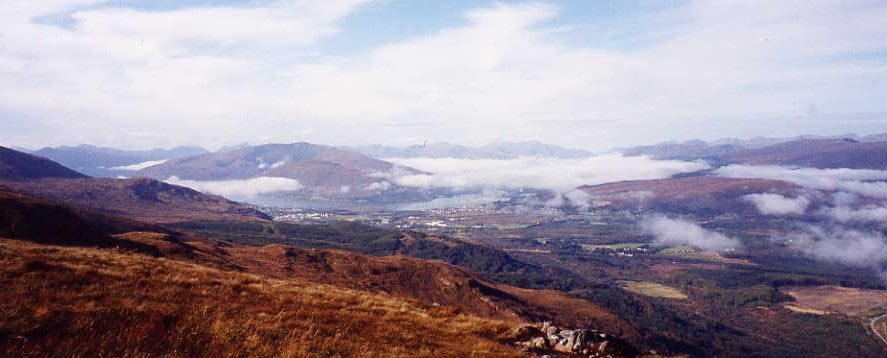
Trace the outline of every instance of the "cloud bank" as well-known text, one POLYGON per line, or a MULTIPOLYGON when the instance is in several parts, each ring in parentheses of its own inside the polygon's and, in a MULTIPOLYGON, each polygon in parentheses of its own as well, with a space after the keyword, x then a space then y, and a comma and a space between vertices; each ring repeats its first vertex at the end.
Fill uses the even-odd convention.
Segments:
POLYGON ((800 232, 792 234, 787 238, 793 248, 820 260, 835 262, 851 266, 865 268, 873 268, 883 274, 883 268, 887 261, 887 239, 880 233, 855 230, 838 227, 826 228, 815 226, 807 226, 800 232))
POLYGON ((665 246, 684 245, 693 246, 704 250, 719 251, 730 251, 738 248, 742 245, 738 240, 728 237, 720 233, 706 229, 693 222, 677 218, 671 218, 659 215, 645 217, 641 220, 640 225, 641 229, 646 233, 654 236, 654 243, 665 246))
POLYGON ((165 163, 169 159, 164 159, 160 160, 148 161, 144 162, 130 165, 123 166, 119 166, 108 168, 114 170, 137 171, 150 167, 161 164, 165 163))
POLYGON ((175 177, 171 177, 164 181, 173 184, 188 187, 202 192, 219 195, 236 200, 248 200, 260 195, 279 192, 296 191, 300 190, 303 186, 297 180, 289 178, 273 177, 262 177, 240 180, 208 181, 184 180, 175 177))
POLYGON ((804 214, 810 202, 806 197, 800 196, 793 198, 789 198, 778 194, 766 193, 750 194, 743 197, 745 200, 754 204, 760 213, 767 215, 800 215, 804 214))
POLYGON ((730 165, 715 170, 715 174, 726 177, 737 178, 753 178, 779 180, 787 181, 806 188, 819 190, 842 191, 872 198, 887 199, 887 170, 843 169, 791 168, 779 166, 762 166, 730 165))
POLYGON ((882 207, 871 205, 870 205, 859 208, 853 208, 846 206, 840 206, 824 209, 823 212, 828 216, 841 223, 866 223, 870 222, 881 223, 887 225, 887 207, 882 207))
POLYGON ((384 160, 414 168, 432 174, 400 175, 392 179, 399 185, 424 188, 441 187, 460 189, 485 188, 500 188, 511 189, 530 188, 549 189, 558 193, 569 194, 575 202, 585 201, 573 189, 583 185, 592 185, 615 181, 665 178, 677 173, 707 169, 708 165, 702 162, 692 162, 661 160, 655 160, 645 157, 624 157, 618 154, 613 154, 579 159, 533 158, 528 157, 508 160, 478 159, 389 158, 384 160))

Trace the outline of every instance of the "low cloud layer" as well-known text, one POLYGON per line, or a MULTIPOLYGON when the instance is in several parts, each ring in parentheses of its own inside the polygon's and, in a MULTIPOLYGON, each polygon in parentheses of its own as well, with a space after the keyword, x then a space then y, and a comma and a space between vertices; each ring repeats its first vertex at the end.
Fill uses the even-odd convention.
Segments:
POLYGON ((836 190, 874 198, 887 199, 887 170, 843 169, 790 168, 778 166, 761 166, 731 165, 715 170, 716 175, 733 178, 755 178, 787 181, 806 188, 820 190, 836 190))
POLYGON ((499 190, 488 189, 476 194, 465 194, 439 198, 427 202, 415 203, 402 206, 400 209, 405 210, 421 210, 445 208, 460 207, 470 207, 481 206, 508 199, 507 193, 499 190))
POLYGON ((555 197, 545 203, 545 206, 552 208, 575 208, 579 210, 587 210, 591 203, 591 196, 583 190, 575 189, 562 194, 555 194, 555 197))
POLYGON ((268 194, 277 192, 296 191, 300 190, 302 186, 300 182, 294 179, 277 177, 259 177, 250 179, 240 180, 208 181, 184 180, 175 177, 171 177, 165 181, 172 184, 188 187, 206 193, 214 194, 237 200, 241 200, 250 199, 263 194, 268 194))
POLYGON ((150 167, 165 163, 168 159, 158 160, 148 161, 140 163, 129 165, 123 166, 119 166, 108 168, 114 170, 137 171, 150 167))
POLYGON ((869 267, 873 268, 883 275, 883 267, 887 262, 887 239, 880 233, 848 229, 839 227, 825 228, 814 226, 807 226, 800 232, 792 234, 788 238, 791 247, 815 258, 821 260, 835 262, 851 266, 864 268, 869 267))
POLYGON ((743 197, 746 200, 754 204, 760 213, 767 215, 800 215, 804 214, 810 202, 806 197, 801 196, 794 198, 789 198, 778 194, 766 193, 750 194, 743 197))
POLYGON ((385 159, 394 163, 418 169, 432 174, 401 175, 393 179, 398 185, 427 188, 432 187, 443 187, 456 189, 489 188, 518 189, 523 188, 549 189, 559 193, 568 193, 580 186, 627 180, 652 179, 665 178, 677 173, 707 169, 708 165, 701 162, 672 161, 656 160, 644 157, 626 157, 616 154, 578 159, 534 158, 522 158, 506 160, 481 159, 427 158, 393 158, 385 159))
POLYGON ((872 222, 887 223, 887 208, 871 205, 859 208, 853 208, 845 206, 840 206, 826 209, 822 211, 834 220, 841 223, 865 223, 872 222))
POLYGON ((643 218, 640 224, 642 230, 648 234, 653 235, 655 243, 663 246, 686 245, 693 246, 704 250, 721 251, 729 251, 740 247, 741 243, 737 240, 717 232, 706 229, 695 223, 682 219, 674 218, 658 215, 643 218))

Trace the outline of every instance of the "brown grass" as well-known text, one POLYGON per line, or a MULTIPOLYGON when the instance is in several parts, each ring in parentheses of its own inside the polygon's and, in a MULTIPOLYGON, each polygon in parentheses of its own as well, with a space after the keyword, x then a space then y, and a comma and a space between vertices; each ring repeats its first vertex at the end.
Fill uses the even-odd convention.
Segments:
POLYGON ((675 288, 657 283, 644 281, 636 282, 638 281, 625 281, 623 284, 623 288, 628 291, 634 292, 646 296, 680 300, 684 300, 688 299, 688 296, 679 290, 675 288))
MULTIPOLYGON (((637 333, 629 324, 611 312, 589 301, 570 297, 560 291, 523 289, 487 281, 471 271, 436 260, 424 260, 397 255, 376 257, 335 250, 298 249, 280 245, 255 246, 229 245, 224 248, 225 254, 217 258, 208 257, 195 259, 207 262, 215 261, 233 265, 247 272, 278 279, 295 279, 372 292, 381 292, 427 305, 441 305, 458 312, 480 317, 519 323, 530 323, 550 320, 560 325, 574 327, 591 327, 624 337, 632 336, 637 333)), ((214 250, 204 245, 211 243, 194 241, 187 243, 198 249, 195 256, 214 250)), ((141 233, 125 237, 138 242, 150 243, 136 237, 150 235, 141 233)))
POLYGON ((797 301, 789 304, 796 310, 801 309, 810 310, 825 313, 839 313, 854 316, 859 316, 876 307, 887 307, 887 291, 879 290, 869 290, 831 286, 824 286, 808 287, 801 286, 797 287, 785 287, 780 290, 792 297, 797 301))
POLYGON ((294 279, 278 280, 242 273, 222 271, 200 265, 109 250, 58 247, 0 239, 0 334, 0 356, 46 355, 73 356, 123 356, 164 355, 187 356, 507 356, 521 354, 507 342, 517 324, 454 313, 450 309, 434 307, 380 293, 369 293, 294 279))

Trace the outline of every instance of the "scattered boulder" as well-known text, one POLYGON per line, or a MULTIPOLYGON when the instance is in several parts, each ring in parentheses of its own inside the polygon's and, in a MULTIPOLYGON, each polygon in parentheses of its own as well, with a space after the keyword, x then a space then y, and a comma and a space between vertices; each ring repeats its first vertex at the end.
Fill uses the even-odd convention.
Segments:
POLYGON ((594 357, 634 357, 639 355, 638 351, 628 343, 622 340, 593 329, 562 329, 548 322, 544 322, 539 330, 522 329, 519 345, 529 351, 540 355, 594 357), (526 337, 533 332, 538 335, 528 338, 526 337))

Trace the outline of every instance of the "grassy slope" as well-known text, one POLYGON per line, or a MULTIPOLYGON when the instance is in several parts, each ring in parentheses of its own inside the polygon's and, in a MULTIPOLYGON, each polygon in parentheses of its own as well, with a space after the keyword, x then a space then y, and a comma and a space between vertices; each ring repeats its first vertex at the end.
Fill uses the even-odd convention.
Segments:
POLYGON ((248 274, 218 270, 199 265, 110 250, 56 247, 3 239, 0 243, 0 288, 0 335, 0 356, 16 356, 53 353, 61 355, 114 356, 169 353, 206 356, 317 356, 392 355, 396 356, 479 355, 515 355, 519 352, 504 342, 516 326, 511 323, 456 314, 445 308, 437 308, 379 293, 369 293, 297 280, 276 280, 248 274))

